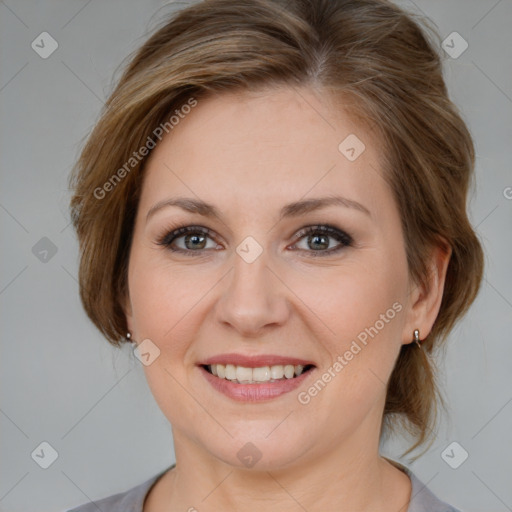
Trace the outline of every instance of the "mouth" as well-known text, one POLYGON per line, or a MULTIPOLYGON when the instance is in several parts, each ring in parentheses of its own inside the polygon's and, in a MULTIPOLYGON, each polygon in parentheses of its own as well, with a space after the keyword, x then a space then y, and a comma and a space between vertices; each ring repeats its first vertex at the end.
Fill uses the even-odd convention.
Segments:
POLYGON ((290 364, 282 365, 269 365, 256 367, 252 367, 230 364, 213 364, 209 365, 201 365, 208 373, 220 379, 224 379, 231 382, 241 384, 250 384, 273 383, 285 380, 294 379, 310 371, 315 367, 311 364, 301 365, 294 365, 290 364))
POLYGON ((313 371, 316 367, 312 362, 301 359, 277 356, 247 356, 235 354, 226 354, 212 357, 198 365, 206 381, 217 391, 236 401, 256 402, 274 399, 297 388, 313 371))

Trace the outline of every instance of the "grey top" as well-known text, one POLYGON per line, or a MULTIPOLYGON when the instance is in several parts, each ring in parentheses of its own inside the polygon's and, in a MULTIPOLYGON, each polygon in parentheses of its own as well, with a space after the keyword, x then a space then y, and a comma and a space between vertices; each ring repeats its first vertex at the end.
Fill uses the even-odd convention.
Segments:
MULTIPOLYGON (((95 502, 89 502, 67 512, 143 512, 143 506, 145 498, 160 476, 162 476, 169 468, 168 468, 140 484, 128 490, 99 500, 95 502)), ((453 507, 438 498, 407 468, 393 461, 397 465, 410 477, 412 485, 411 500, 408 508, 406 512, 461 512, 460 510, 453 507)))

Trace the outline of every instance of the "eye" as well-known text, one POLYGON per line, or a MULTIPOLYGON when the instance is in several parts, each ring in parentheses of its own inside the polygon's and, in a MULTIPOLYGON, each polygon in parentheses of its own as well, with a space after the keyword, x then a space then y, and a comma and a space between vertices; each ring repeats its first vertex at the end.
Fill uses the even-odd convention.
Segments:
POLYGON ((213 233, 207 228, 199 226, 184 226, 167 233, 157 241, 158 245, 163 245, 172 251, 194 256, 196 255, 200 255, 202 250, 207 249, 214 249, 219 246, 215 243, 212 243, 213 247, 207 247, 207 239, 212 237, 213 233), (181 238, 184 245, 176 247, 175 246, 181 238))
MULTIPOLYGON (((189 256, 198 256, 202 255, 204 250, 218 249, 220 246, 213 239, 214 234, 210 229, 199 226, 183 226, 167 232, 156 243, 165 247, 174 252, 185 254, 189 256), (212 244, 208 248, 208 239, 212 240, 212 244)), ((310 253, 309 255, 314 257, 331 255, 338 252, 344 248, 352 245, 353 241, 352 237, 340 229, 327 225, 306 226, 294 236, 295 241, 305 239, 306 243, 312 250, 300 248, 298 250, 310 253), (331 248, 331 239, 335 239, 339 244, 331 248)), ((292 248, 296 248, 299 244, 296 241, 292 248)))
MULTIPOLYGON (((313 247, 312 251, 307 249, 299 249, 308 251, 312 257, 314 257, 331 255, 338 252, 344 248, 352 245, 353 241, 351 236, 337 228, 327 225, 319 225, 315 226, 308 226, 296 234, 295 238, 301 239, 305 238, 306 243, 308 247, 313 247), (334 239, 338 241, 338 245, 334 247, 330 247, 330 239, 334 239)), ((295 243, 293 247, 295 247, 299 244, 295 243)))

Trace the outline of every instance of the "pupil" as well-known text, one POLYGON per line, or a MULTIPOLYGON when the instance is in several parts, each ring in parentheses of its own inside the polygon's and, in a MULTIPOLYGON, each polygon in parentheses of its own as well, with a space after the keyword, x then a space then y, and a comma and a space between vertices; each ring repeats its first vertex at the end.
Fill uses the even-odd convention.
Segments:
POLYGON ((185 241, 185 245, 190 249, 192 245, 192 249, 194 247, 204 248, 202 246, 199 247, 196 243, 198 240, 203 239, 203 245, 204 245, 205 236, 203 235, 190 235, 186 237, 185 241), (192 244, 188 244, 190 240, 192 240, 192 244))
MULTIPOLYGON (((312 239, 317 240, 322 239, 324 240, 323 244, 321 241, 320 243, 321 247, 319 248, 327 248, 329 244, 327 239, 327 241, 326 242, 327 237, 324 235, 313 235, 310 237, 310 241, 312 239)), ((319 247, 317 244, 316 248, 318 249, 319 247)))

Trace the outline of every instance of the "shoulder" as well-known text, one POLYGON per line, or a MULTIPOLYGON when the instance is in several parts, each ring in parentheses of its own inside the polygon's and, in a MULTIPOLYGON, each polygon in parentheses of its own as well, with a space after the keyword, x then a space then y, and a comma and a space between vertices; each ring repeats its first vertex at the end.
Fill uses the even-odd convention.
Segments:
POLYGON ((99 509, 103 512, 143 512, 143 507, 144 501, 151 488, 156 482, 169 468, 152 477, 140 484, 131 488, 126 491, 109 496, 95 501, 91 501, 69 510, 66 512, 98 512, 99 509))
POLYGON ((407 512, 463 512, 438 498, 411 470, 406 470, 411 480, 412 486, 411 499, 407 512))
POLYGON ((441 500, 407 467, 396 461, 387 457, 384 457, 387 461, 408 475, 411 481, 411 493, 410 502, 406 512, 462 512, 462 511, 441 500))

